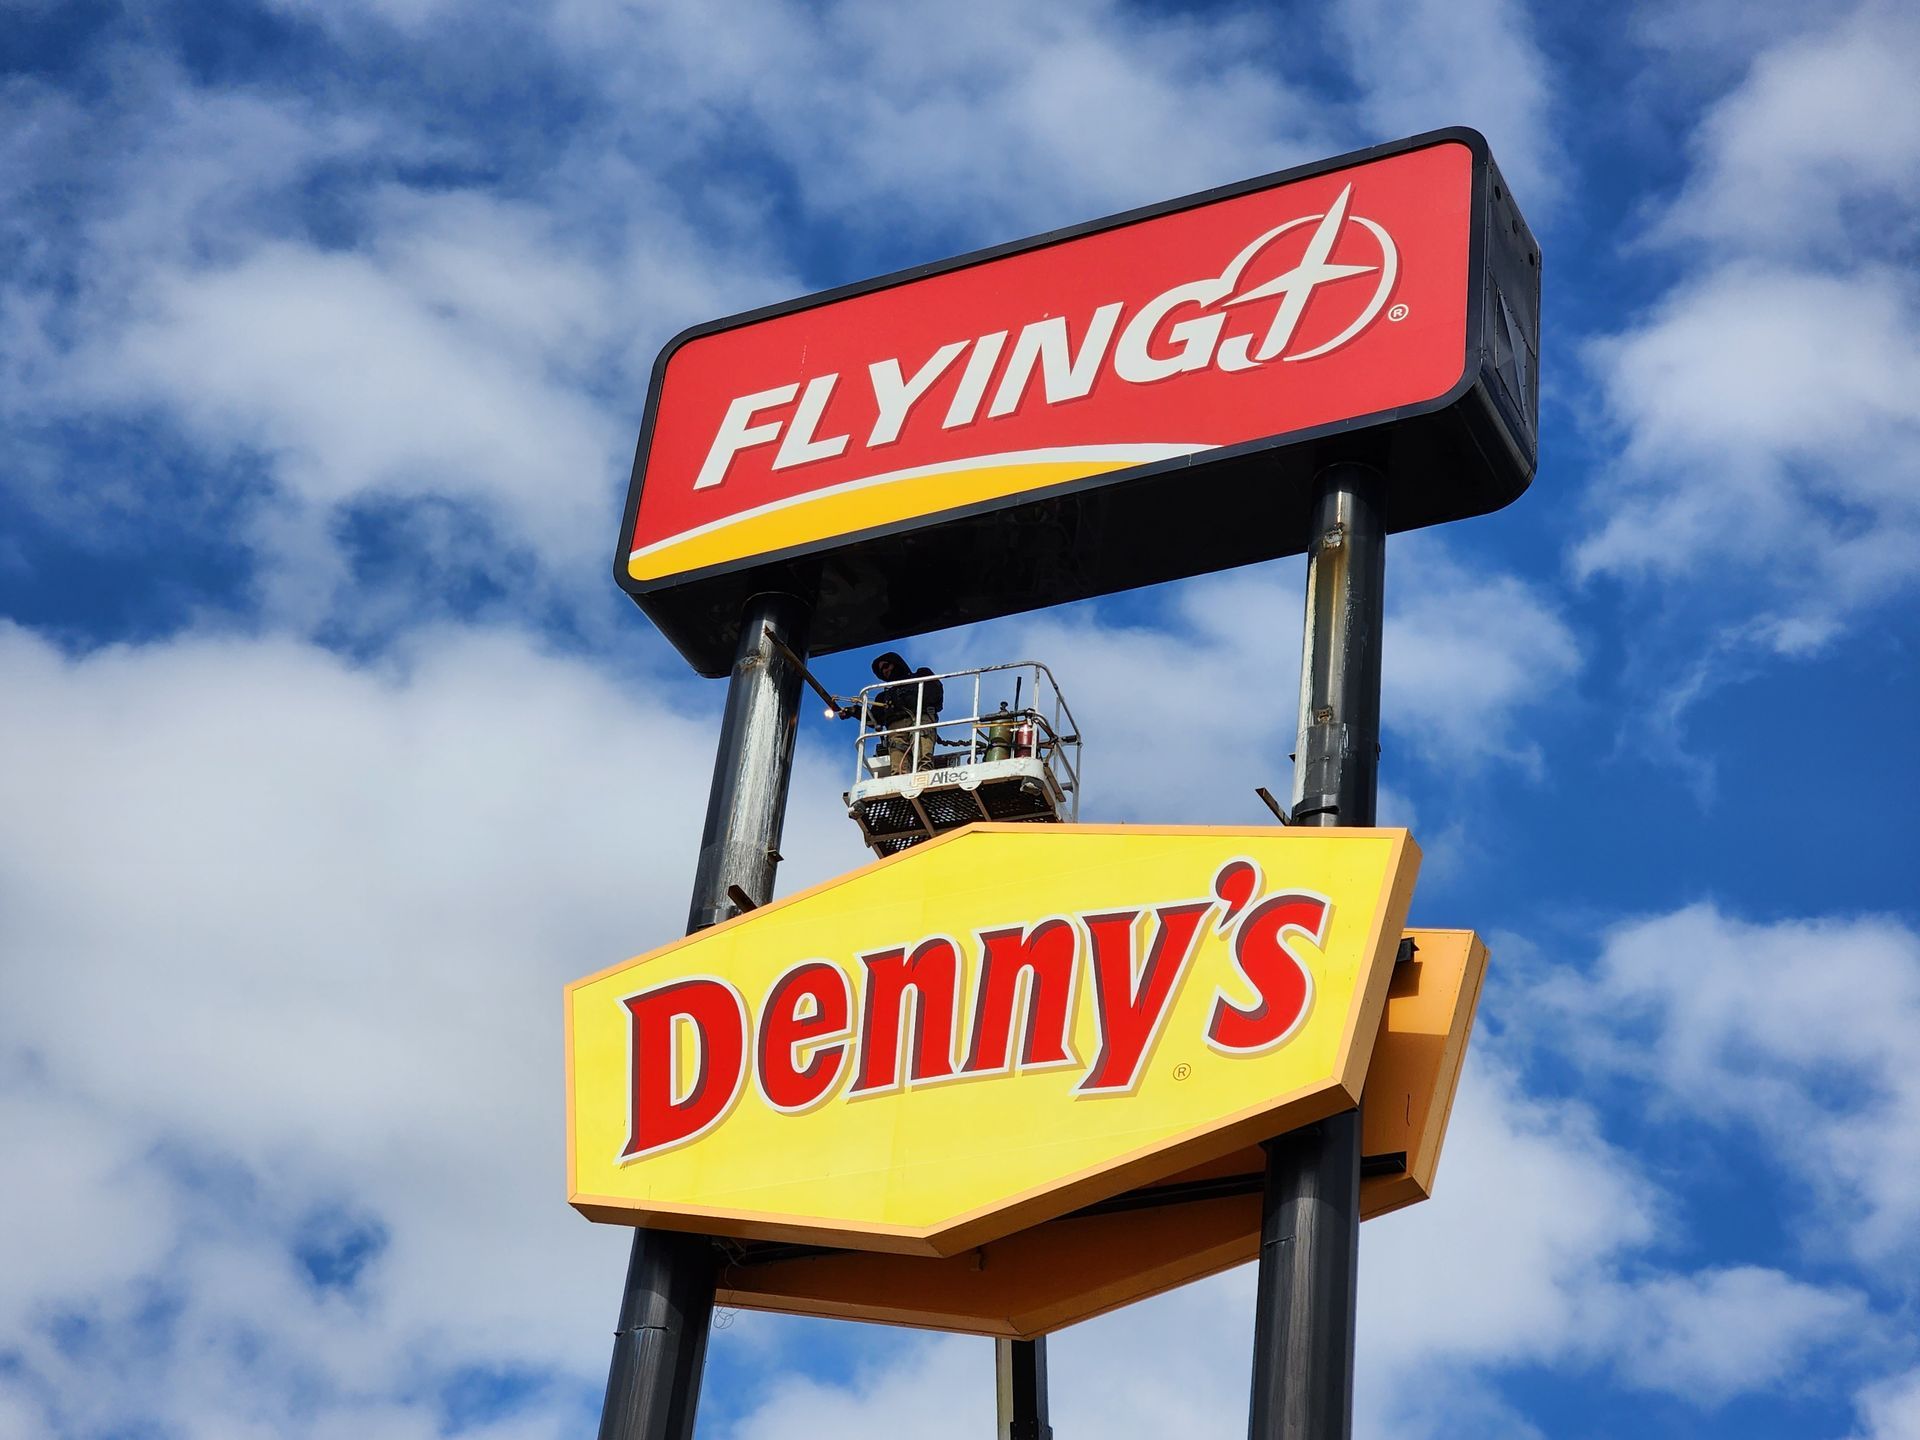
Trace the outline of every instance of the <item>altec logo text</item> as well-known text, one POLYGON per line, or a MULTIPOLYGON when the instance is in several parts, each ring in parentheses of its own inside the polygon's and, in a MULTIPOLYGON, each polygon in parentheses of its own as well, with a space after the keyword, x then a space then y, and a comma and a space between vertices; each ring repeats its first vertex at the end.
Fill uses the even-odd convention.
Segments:
POLYGON ((629 559, 630 576, 643 581, 904 522, 1054 484, 1435 399, 1462 377, 1465 355, 1471 152, 1448 142, 1042 246, 691 338, 672 350, 661 371, 629 559))

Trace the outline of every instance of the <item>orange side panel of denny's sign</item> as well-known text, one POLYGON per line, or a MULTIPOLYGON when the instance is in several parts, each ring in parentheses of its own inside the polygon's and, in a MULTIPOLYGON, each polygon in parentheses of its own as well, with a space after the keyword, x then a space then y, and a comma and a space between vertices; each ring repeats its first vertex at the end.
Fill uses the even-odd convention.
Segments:
POLYGON ((978 826, 888 859, 570 986, 566 996, 570 1202, 590 1217, 762 1239, 810 1241, 913 1254, 949 1254, 1190 1167, 1354 1103, 1367 1068, 1419 857, 1405 831, 978 826))
MULTIPOLYGON (((1286 473, 1267 462, 1242 498, 1218 464, 1253 450, 1336 431, 1344 457, 1386 462, 1384 449, 1353 446, 1356 423, 1389 424, 1451 407, 1480 380, 1488 320, 1489 206, 1511 207, 1477 134, 1449 130, 696 328, 669 344, 655 370, 616 569, 621 582, 709 674, 726 668, 709 625, 737 620, 736 589, 717 577, 750 569, 761 588, 790 589, 817 604, 812 648, 823 651, 1283 553, 1301 540, 1269 512, 1286 473), (994 514, 1072 533, 1051 539, 948 523, 994 514), (1154 545, 1113 556, 1112 535, 1149 525, 1154 545), (983 534, 1017 573, 1000 576, 975 544, 983 534), (1266 552, 1240 554, 1251 524, 1266 552)), ((1448 433, 1423 437, 1419 483, 1388 507, 1394 529, 1480 512, 1517 496, 1531 472, 1531 434, 1498 479, 1469 473, 1513 445, 1448 433)), ((1531 361, 1513 371, 1519 411, 1531 405, 1531 361)), ((1537 257, 1527 236, 1519 282, 1537 283, 1537 257)))

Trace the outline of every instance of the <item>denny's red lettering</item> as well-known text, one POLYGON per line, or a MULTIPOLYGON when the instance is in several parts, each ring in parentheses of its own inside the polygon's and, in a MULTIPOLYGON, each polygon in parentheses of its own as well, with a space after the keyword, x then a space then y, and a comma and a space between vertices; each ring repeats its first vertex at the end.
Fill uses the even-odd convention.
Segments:
POLYGON ((738 1097, 743 1079, 747 1014, 742 996, 726 981, 703 977, 683 980, 625 998, 631 1026, 631 1128, 623 1159, 660 1150, 694 1139, 719 1121, 738 1097), (693 1043, 693 1078, 682 1093, 683 1043, 693 1043))
POLYGON ((1217 992, 1207 1031, 1208 1044, 1223 1053, 1250 1054, 1270 1050, 1290 1037, 1305 1016, 1312 993, 1311 973, 1286 945, 1289 934, 1298 934, 1321 946, 1331 905, 1325 898, 1300 892, 1275 896, 1252 908, 1234 931, 1234 955, 1237 967, 1258 995, 1251 1007, 1236 1006, 1224 990, 1217 992))
POLYGON ((791 1113, 808 1109, 826 1096, 837 1078, 850 1028, 851 999, 847 977, 836 965, 814 960, 784 973, 771 988, 762 1015, 756 1051, 756 1071, 763 1096, 773 1108, 791 1113), (798 1056, 803 1047, 810 1047, 809 1056, 803 1063, 798 1056))
POLYGON ((1222 1056, 1261 1053, 1286 1043, 1312 1003, 1312 977, 1290 944, 1301 936, 1324 949, 1332 911, 1326 899, 1300 891, 1259 898, 1259 869, 1239 859, 1219 867, 1211 899, 1116 910, 982 929, 971 947, 941 934, 859 955, 854 970, 820 958, 785 968, 753 1006, 725 980, 707 977, 674 980, 623 999, 629 1018, 631 1128, 621 1159, 636 1159, 694 1140, 725 1119, 751 1078, 769 1108, 789 1115, 812 1109, 842 1090, 849 1100, 933 1084, 1082 1064, 1074 1042, 1076 1016, 1085 1014, 1094 1052, 1073 1092, 1084 1098, 1130 1094, 1137 1086, 1204 944, 1224 952, 1230 934, 1234 970, 1216 990, 1201 1040, 1222 1056), (956 1062, 956 1045, 965 1036, 965 1058, 956 1062))
POLYGON ((1069 921, 1052 918, 1029 930, 1013 928, 981 932, 982 972, 966 1066, 967 1073, 990 1073, 1009 1069, 1015 1006, 1024 982, 1026 1020, 1019 1062, 1021 1068, 1038 1068, 1072 1063, 1071 1034, 1077 938, 1069 921))
POLYGON ((1102 1043, 1099 1054, 1079 1088, 1079 1093, 1128 1092, 1137 1081, 1141 1062, 1163 1023, 1170 1000, 1193 955, 1202 919, 1211 906, 1205 902, 1164 907, 1154 912, 1157 924, 1144 967, 1135 967, 1133 938, 1141 912, 1127 911, 1085 917, 1093 945, 1097 1008, 1102 1043))
POLYGON ((959 980, 959 954, 952 941, 940 937, 922 941, 906 959, 900 948, 861 957, 868 973, 860 1074, 850 1093, 858 1095, 897 1089, 901 1084, 900 1034, 903 1008, 913 1013, 909 1078, 917 1082, 947 1077, 954 1073, 952 1054, 959 980))

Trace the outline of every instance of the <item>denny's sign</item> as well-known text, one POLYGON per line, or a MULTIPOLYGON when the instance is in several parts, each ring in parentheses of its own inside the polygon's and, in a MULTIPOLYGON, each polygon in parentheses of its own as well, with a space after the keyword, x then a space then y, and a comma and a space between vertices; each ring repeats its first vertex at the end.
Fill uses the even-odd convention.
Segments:
POLYGON ((614 569, 621 584, 704 674, 726 671, 743 600, 760 590, 787 590, 814 606, 810 648, 824 652, 1290 553, 1304 545, 1311 474, 1333 459, 1371 462, 1389 474, 1388 526, 1396 531, 1480 513, 1515 499, 1533 474, 1539 255, 1478 134, 1445 130, 696 327, 669 343, 655 367, 614 569))
POLYGON ((571 985, 566 993, 570 1201, 589 1217, 758 1239, 811 1241, 902 1253, 947 1255, 1206 1162, 1356 1103, 1368 1067, 1419 857, 1405 831, 987 825, 932 842, 571 985))

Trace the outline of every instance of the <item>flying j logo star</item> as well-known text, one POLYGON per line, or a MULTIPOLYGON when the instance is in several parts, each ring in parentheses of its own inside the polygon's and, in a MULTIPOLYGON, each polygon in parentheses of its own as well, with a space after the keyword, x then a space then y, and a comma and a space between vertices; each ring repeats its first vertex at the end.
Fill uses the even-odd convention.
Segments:
POLYGON ((725 673, 745 600, 773 588, 811 605, 810 648, 819 653, 1291 553, 1305 546, 1307 496, 1316 467, 1348 459, 1379 466, 1389 479, 1388 527, 1397 531, 1484 512, 1517 497, 1533 474, 1539 256, 1478 135, 1450 130, 697 327, 667 345, 653 375, 616 562, 618 580, 703 674, 725 673))
POLYGON ((568 1003, 572 1201, 589 1215, 771 1238, 801 1237, 937 1254, 1221 1153, 1353 1102, 1377 1024, 1417 854, 1401 831, 1277 832, 986 826, 918 848, 570 987, 568 1003))

